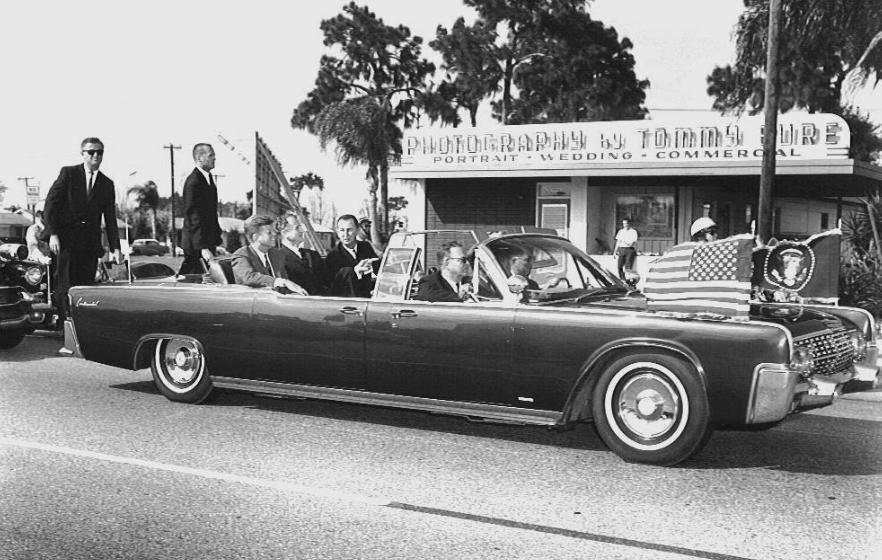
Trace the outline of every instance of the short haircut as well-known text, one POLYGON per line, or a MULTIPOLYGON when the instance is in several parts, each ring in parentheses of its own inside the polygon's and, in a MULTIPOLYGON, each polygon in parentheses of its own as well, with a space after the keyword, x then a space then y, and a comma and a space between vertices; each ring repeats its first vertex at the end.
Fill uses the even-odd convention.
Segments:
POLYGON ((87 137, 81 141, 81 151, 88 144, 100 144, 103 149, 104 145, 103 143, 99 138, 95 137, 87 137))
POLYGON ((246 236, 249 242, 252 240, 253 236, 261 227, 269 225, 270 226, 275 226, 275 220, 269 216, 261 215, 253 215, 244 221, 244 225, 246 236))
POLYGON ((213 150, 212 145, 207 143, 198 143, 193 146, 192 155, 195 162, 200 154, 206 153, 210 150, 213 150))
POLYGON ((350 214, 346 214, 339 216, 335 222, 335 224, 339 224, 339 222, 346 220, 350 220, 355 228, 359 227, 359 223, 357 219, 354 215, 350 214))
POLYGON ((450 241, 443 244, 438 250, 436 254, 437 262, 438 265, 443 265, 444 259, 450 256, 450 250, 455 247, 463 247, 459 242, 455 241, 450 241))

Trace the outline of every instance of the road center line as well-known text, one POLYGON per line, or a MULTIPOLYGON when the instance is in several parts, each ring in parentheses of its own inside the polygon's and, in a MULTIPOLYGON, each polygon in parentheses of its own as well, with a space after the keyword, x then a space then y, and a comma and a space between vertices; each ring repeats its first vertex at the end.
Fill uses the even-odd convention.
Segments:
POLYGON ((9 438, 0 437, 0 445, 6 445, 45 451, 115 463, 196 476, 211 479, 304 494, 319 497, 330 498, 376 506, 384 506, 389 504, 390 500, 377 499, 355 494, 315 488, 292 483, 224 473, 205 469, 200 469, 88 451, 9 438))
POLYGON ((210 479, 303 494, 316 497, 329 498, 429 515, 433 515, 516 529, 555 535, 646 550, 651 550, 710 560, 750 560, 742 557, 617 537, 549 526, 521 522, 499 518, 415 505, 384 499, 371 498, 362 495, 315 488, 292 483, 244 476, 126 457, 112 455, 4 437, 0 437, 0 445, 32 449, 108 462, 195 476, 210 479))

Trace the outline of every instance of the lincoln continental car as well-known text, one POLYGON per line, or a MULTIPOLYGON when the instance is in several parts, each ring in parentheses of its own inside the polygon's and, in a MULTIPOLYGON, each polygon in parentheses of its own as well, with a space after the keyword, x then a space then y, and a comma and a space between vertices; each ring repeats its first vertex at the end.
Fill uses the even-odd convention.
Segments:
POLYGON ((78 287, 71 289, 71 316, 66 325, 66 347, 87 360, 124 368, 150 368, 158 391, 172 401, 200 403, 216 388, 405 408, 483 420, 562 428, 581 421, 592 421, 600 437, 611 450, 627 461, 673 466, 702 449, 715 426, 772 426, 796 410, 830 404, 867 358, 861 330, 876 328, 810 308, 753 306, 749 320, 736 321, 722 316, 648 311, 646 300, 562 237, 532 233, 480 237, 473 233, 438 231, 395 235, 385 251, 371 299, 286 295, 274 291, 227 284, 221 273, 213 285, 176 282, 78 287), (464 303, 414 301, 419 279, 435 264, 435 253, 442 242, 456 238, 471 251, 471 294, 464 303), (534 257, 529 277, 509 274, 508 259, 516 252, 534 257))

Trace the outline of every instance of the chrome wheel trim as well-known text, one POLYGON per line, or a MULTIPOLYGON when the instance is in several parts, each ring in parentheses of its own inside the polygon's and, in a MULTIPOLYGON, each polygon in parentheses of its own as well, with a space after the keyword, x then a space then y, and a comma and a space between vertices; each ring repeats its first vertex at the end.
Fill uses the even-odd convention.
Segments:
POLYGON ((690 406, 685 387, 672 371, 657 362, 637 362, 620 369, 611 379, 604 396, 604 412, 610 428, 622 442, 635 449, 650 451, 662 449, 676 442, 685 429, 689 418, 690 406))
POLYGON ((154 357, 154 365, 161 383, 172 392, 183 394, 188 392, 198 385, 204 375, 205 367, 204 357, 198 345, 193 341, 181 339, 160 340, 156 345, 154 357))

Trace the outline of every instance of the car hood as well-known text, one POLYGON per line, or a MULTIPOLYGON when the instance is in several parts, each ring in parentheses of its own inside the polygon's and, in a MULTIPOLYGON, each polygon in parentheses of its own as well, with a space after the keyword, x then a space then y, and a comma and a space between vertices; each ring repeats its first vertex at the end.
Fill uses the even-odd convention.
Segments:
MULTIPOLYGON (((856 328, 853 324, 821 310, 802 306, 781 306, 756 303, 751 305, 750 320, 779 324, 786 328, 796 337, 817 332, 821 330, 835 329, 844 326, 848 328, 856 328)), ((553 305, 591 309, 604 308, 648 311, 646 298, 640 292, 634 292, 627 294, 607 294, 581 303, 561 302, 553 305)))

